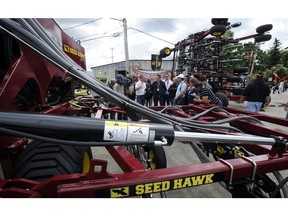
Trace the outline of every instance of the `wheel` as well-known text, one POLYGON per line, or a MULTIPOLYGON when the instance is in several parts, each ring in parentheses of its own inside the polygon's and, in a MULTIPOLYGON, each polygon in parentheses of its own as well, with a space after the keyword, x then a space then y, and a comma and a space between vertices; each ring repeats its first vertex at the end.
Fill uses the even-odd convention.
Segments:
POLYGON ((255 37, 255 42, 263 42, 268 41, 273 37, 269 34, 264 34, 266 35, 262 35, 255 37))
MULTIPOLYGON (((151 170, 165 168, 167 167, 167 161, 165 152, 163 147, 161 146, 149 146, 147 151, 148 161, 148 166, 151 170)), ((166 193, 164 192, 160 192, 160 197, 162 198, 166 198, 166 193)), ((144 196, 145 197, 152 197, 156 195, 150 194, 152 195, 144 196)), ((157 199, 157 196, 156 197, 157 199)))
POLYGON ((234 74, 239 74, 248 72, 248 67, 237 67, 239 68, 234 68, 233 71, 234 74))
MULTIPOLYGON (((167 168, 167 161, 166 157, 165 152, 162 146, 142 146, 130 145, 126 147, 129 152, 133 154, 136 158, 148 168, 151 170, 163 168, 167 168)), ((161 191, 158 195, 158 193, 154 194, 145 194, 140 197, 145 198, 150 198, 154 197, 159 198, 159 197, 164 198, 166 198, 166 193, 161 191)))
POLYGON ((166 48, 161 49, 159 53, 162 58, 164 58, 170 55, 171 53, 171 49, 168 47, 164 47, 166 48))
POLYGON ((228 107, 229 101, 227 96, 222 92, 218 92, 220 91, 216 92, 215 94, 222 102, 223 106, 228 107))
POLYGON ((167 161, 165 152, 162 146, 150 146, 152 147, 148 147, 147 156, 148 154, 148 165, 151 170, 155 169, 166 168, 167 166, 167 161))
POLYGON ((229 18, 212 18, 211 21, 212 24, 215 25, 225 25, 226 27, 228 19, 229 18))
POLYGON ((273 27, 273 25, 271 24, 265 24, 267 25, 258 26, 260 27, 256 28, 256 32, 260 34, 264 33, 265 32, 270 31, 273 27))
POLYGON ((211 34, 213 36, 219 36, 223 35, 226 31, 226 26, 224 25, 216 25, 214 26, 210 29, 209 34, 211 34))
POLYGON ((14 178, 25 178, 34 180, 39 181, 44 181, 49 178, 55 176, 66 174, 79 173, 88 173, 90 166, 90 162, 92 155, 91 148, 87 147, 72 146, 64 145, 60 145, 53 143, 38 141, 31 141, 27 146, 23 152, 19 157, 14 168, 12 176, 14 178))

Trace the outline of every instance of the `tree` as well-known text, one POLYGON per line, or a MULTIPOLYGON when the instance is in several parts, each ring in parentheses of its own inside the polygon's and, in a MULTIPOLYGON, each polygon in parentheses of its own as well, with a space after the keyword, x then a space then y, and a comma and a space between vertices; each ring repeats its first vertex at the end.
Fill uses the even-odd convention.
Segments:
POLYGON ((282 51, 281 56, 281 63, 284 67, 288 67, 288 50, 284 49, 286 50, 282 51))
POLYGON ((227 30, 222 37, 226 39, 233 38, 234 38, 234 32, 230 30, 227 30))
POLYGON ((281 44, 280 39, 279 41, 276 37, 275 39, 272 47, 268 52, 268 63, 267 61, 268 65, 267 64, 268 68, 270 68, 277 65, 281 63, 281 49, 280 51, 281 44))
POLYGON ((258 49, 257 52, 257 62, 254 69, 255 73, 263 72, 267 69, 268 65, 268 52, 264 50, 260 49, 258 49))

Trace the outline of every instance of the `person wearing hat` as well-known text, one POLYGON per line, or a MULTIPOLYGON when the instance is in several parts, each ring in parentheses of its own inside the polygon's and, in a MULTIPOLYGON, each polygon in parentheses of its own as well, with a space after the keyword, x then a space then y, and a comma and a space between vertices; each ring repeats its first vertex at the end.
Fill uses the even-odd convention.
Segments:
POLYGON ((187 86, 185 82, 184 81, 185 76, 183 74, 179 74, 177 77, 178 86, 176 92, 176 94, 174 100, 174 104, 179 105, 183 105, 187 104, 185 95, 186 97, 187 86))
POLYGON ((248 102, 246 108, 247 111, 254 112, 258 113, 260 110, 263 103, 264 101, 264 107, 269 105, 267 104, 269 104, 271 100, 270 93, 270 89, 268 85, 264 82, 263 78, 263 74, 256 74, 255 79, 255 80, 248 85, 244 90, 241 97, 241 101, 247 100, 248 102))

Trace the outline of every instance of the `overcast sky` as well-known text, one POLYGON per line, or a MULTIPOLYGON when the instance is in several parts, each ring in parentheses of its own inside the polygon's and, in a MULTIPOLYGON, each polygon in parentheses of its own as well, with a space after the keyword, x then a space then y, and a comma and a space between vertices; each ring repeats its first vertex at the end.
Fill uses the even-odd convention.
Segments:
POLYGON ((211 17, 227 17, 231 23, 239 22, 243 23, 240 27, 233 29, 236 38, 252 34, 254 34, 257 27, 264 24, 273 24, 273 28, 271 31, 272 39, 260 47, 264 49, 270 48, 277 37, 282 43, 282 48, 288 47, 288 18, 287 7, 283 0, 261 1, 241 0, 241 2, 226 0, 209 0, 197 1, 179 0, 175 1, 163 0, 156 0, 135 1, 126 0, 122 1, 116 0, 95 1, 87 0, 71 0, 67 1, 51 0, 42 2, 38 0, 14 0, 1 3, 1 16, 10 18, 13 17, 54 18, 60 26, 64 29, 79 25, 81 26, 65 30, 66 33, 77 40, 82 41, 82 45, 86 51, 86 56, 87 70, 90 70, 91 67, 125 60, 123 29, 122 22, 116 19, 127 18, 128 33, 129 59, 150 59, 152 54, 158 54, 159 50, 164 47, 174 47, 175 43, 198 31, 208 29, 212 26, 211 21, 211 17), (163 40, 160 40, 147 35, 148 33, 163 40), (80 25, 93 20, 98 20, 85 25, 80 25), (97 39, 84 42, 84 41, 93 38, 99 38, 97 39))
MULTIPOLYGON (((212 27, 211 18, 134 18, 127 17, 128 37, 129 59, 150 59, 152 54, 158 54, 160 49, 164 47, 168 47, 172 48, 177 42, 182 40, 189 35, 212 27)), ((125 60, 124 44, 123 23, 120 18, 88 18, 87 19, 73 18, 55 19, 65 32, 76 40, 82 41, 81 45, 85 48, 86 54, 86 58, 87 70, 94 66, 102 65, 125 60)), ((270 32, 273 38, 260 47, 266 49, 270 48, 273 44, 275 38, 279 39, 282 43, 282 48, 288 47, 287 18, 232 18, 228 20, 231 23, 241 22, 243 24, 240 27, 232 29, 236 38, 242 37, 256 33, 255 29, 260 25, 269 24, 273 24, 273 28, 270 32)))

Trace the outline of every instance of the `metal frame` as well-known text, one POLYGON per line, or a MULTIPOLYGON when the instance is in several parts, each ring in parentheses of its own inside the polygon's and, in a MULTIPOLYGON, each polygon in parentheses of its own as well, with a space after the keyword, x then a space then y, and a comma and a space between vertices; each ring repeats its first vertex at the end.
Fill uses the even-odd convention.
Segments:
MULTIPOLYGON (((252 182, 256 175, 288 169, 288 154, 285 148, 275 148, 268 145, 251 145, 256 153, 260 148, 260 154, 252 157, 243 157, 227 160, 220 159, 219 161, 168 168, 163 169, 149 170, 138 160, 123 146, 114 146, 106 147, 111 156, 124 172, 119 174, 112 174, 107 172, 107 161, 93 159, 91 162, 90 171, 86 174, 72 174, 53 177, 43 182, 38 182, 26 179, 0 179, 0 196, 3 197, 104 197, 118 197, 141 196, 157 192, 161 192, 183 188, 203 185, 222 181, 227 182, 229 187, 232 187, 235 180, 245 178, 250 178, 252 182), (93 168, 100 165, 101 171, 95 172, 93 168), (261 150, 263 147, 265 151, 261 150)), ((44 114, 55 113, 59 114, 64 113, 75 112, 69 108, 68 103, 64 103, 48 111, 47 109, 44 114)), ((241 120, 245 126, 253 127, 254 131, 262 130, 262 126, 241 120)), ((193 109, 204 110, 210 108, 210 106, 197 106, 193 105, 188 108, 193 109)), ((95 110, 98 117, 102 117, 103 111, 100 107, 95 110)), ((222 114, 212 111, 208 117, 218 116, 223 117, 222 114)), ((170 112, 177 115, 183 114, 183 111, 170 110, 170 112)), ((182 139, 178 132, 176 132, 176 139, 182 139)), ((189 110, 186 105, 182 110, 189 110)), ((265 118, 260 113, 257 117, 265 118)), ((245 148, 251 146, 245 144, 245 148)), ((268 144, 271 141, 268 137, 268 144)), ((187 114, 186 117, 192 116, 187 114)), ((284 133, 282 135, 288 135, 284 133)))

